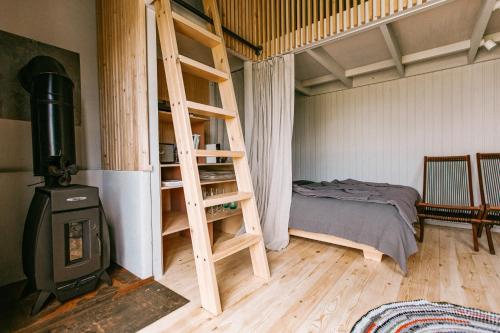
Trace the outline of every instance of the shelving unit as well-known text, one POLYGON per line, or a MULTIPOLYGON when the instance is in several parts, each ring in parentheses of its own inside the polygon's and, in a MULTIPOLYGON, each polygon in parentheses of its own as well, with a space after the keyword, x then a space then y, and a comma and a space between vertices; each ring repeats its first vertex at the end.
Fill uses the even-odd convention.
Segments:
MULTIPOLYGON (((208 166, 212 167, 225 166, 230 166, 233 164, 231 163, 201 163, 203 164, 199 164, 199 166, 204 167, 208 167, 208 166)), ((180 167, 180 164, 161 164, 160 167, 163 168, 169 168, 180 167)))
MULTIPOLYGON (((160 185, 161 204, 162 210, 161 214, 162 254, 165 259, 165 251, 174 250, 169 243, 169 236, 179 233, 184 236, 189 236, 189 223, 185 206, 183 186, 165 187, 160 185)), ((193 134, 200 134, 200 142, 199 151, 205 151, 205 141, 208 136, 210 118, 200 115, 199 106, 205 106, 209 104, 209 82, 184 72, 184 80, 187 87, 187 97, 191 102, 191 107, 197 110, 196 115, 189 115, 193 134)), ((175 137, 172 115, 169 111, 160 110, 158 114, 159 143, 175 144, 175 137)), ((207 222, 213 240, 213 224, 232 219, 239 219, 242 213, 239 206, 235 209, 226 209, 216 208, 214 214, 209 214, 214 208, 207 208, 207 222)), ((233 192, 237 190, 236 179, 223 179, 221 180, 202 180, 201 184, 207 192, 213 188, 221 192, 233 192)), ((170 180, 181 180, 180 164, 160 164, 161 181, 170 180)), ((210 156, 209 152, 198 158, 198 166, 200 170, 233 170, 233 162, 217 163, 206 163, 206 157, 210 156)), ((165 76, 163 72, 163 62, 159 61, 157 65, 158 71, 158 100, 169 102, 168 93, 166 87, 165 76)), ((164 265, 169 264, 164 261, 164 265)))

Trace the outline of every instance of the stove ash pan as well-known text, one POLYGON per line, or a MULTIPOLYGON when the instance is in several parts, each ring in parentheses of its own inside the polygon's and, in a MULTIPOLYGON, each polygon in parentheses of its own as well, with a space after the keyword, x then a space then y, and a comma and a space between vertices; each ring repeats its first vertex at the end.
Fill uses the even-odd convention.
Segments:
POLYGON ((98 195, 98 188, 94 187, 78 185, 72 185, 65 187, 36 187, 35 195, 30 206, 26 222, 23 243, 23 264, 24 272, 28 278, 27 291, 40 290, 40 294, 31 314, 39 312, 49 296, 53 294, 62 302, 84 293, 94 290, 100 278, 111 285, 111 281, 105 270, 109 267, 110 257, 110 246, 108 228, 103 210, 98 195))

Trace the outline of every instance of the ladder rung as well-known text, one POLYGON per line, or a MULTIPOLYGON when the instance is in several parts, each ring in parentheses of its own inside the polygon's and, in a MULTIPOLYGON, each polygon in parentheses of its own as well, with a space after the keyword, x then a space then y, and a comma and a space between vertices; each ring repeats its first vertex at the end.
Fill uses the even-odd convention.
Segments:
POLYGON ((261 241, 261 236, 247 233, 240 236, 236 236, 233 238, 214 245, 213 252, 213 261, 216 262, 251 246, 261 241))
POLYGON ((196 150, 195 153, 197 157, 221 157, 240 158, 244 156, 246 152, 242 151, 237 151, 217 150, 196 150))
POLYGON ((212 106, 210 105, 202 104, 190 101, 187 101, 187 107, 191 110, 189 111, 195 114, 211 117, 215 117, 227 119, 233 118, 237 115, 233 112, 227 111, 221 108, 212 106))
POLYGON ((228 203, 241 201, 250 199, 252 197, 252 193, 250 192, 229 192, 227 193, 210 196, 205 198, 204 203, 204 207, 210 207, 224 204, 228 203))
POLYGON ((212 48, 221 44, 221 40, 220 37, 205 29, 197 24, 182 16, 177 13, 173 12, 172 15, 174 22, 175 29, 180 33, 184 34, 192 39, 197 41, 208 47, 212 48))
POLYGON ((229 78, 228 74, 224 72, 182 55, 179 55, 179 59, 183 71, 208 80, 211 81, 220 83, 225 81, 229 78))

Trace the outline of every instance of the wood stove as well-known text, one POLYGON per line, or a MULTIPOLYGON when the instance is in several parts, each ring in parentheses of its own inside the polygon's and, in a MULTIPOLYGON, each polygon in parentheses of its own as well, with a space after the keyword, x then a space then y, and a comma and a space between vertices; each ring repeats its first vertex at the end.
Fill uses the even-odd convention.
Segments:
POLYGON ((96 288, 99 279, 112 283, 105 269, 109 267, 110 251, 108 228, 102 206, 99 199, 98 188, 89 186, 70 185, 72 175, 77 174, 74 131, 73 100, 73 83, 60 63, 51 57, 39 56, 34 58, 19 71, 19 79, 22 85, 31 95, 31 117, 34 176, 44 176, 45 187, 37 187, 27 216, 23 238, 23 268, 28 280, 26 292, 39 289, 40 293, 31 313, 37 314, 52 293, 62 302, 96 288))
POLYGON ((84 293, 95 289, 100 278, 111 285, 111 281, 105 270, 109 265, 110 250, 108 230, 103 209, 98 197, 98 188, 94 187, 77 185, 71 185, 66 187, 37 187, 26 220, 23 243, 23 269, 28 278, 29 289, 36 289, 41 291, 33 308, 32 315, 38 313, 49 296, 53 294, 62 302, 84 293))

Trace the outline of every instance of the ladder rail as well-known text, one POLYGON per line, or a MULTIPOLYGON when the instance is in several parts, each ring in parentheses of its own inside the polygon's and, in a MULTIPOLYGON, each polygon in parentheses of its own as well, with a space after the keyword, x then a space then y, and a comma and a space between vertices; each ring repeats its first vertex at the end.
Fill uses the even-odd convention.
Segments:
MULTIPOLYGON (((234 168, 239 191, 252 193, 252 198, 241 203, 245 228, 247 233, 258 234, 262 235, 260 220, 256 203, 248 160, 238 112, 236 112, 236 116, 225 121, 230 147, 232 151, 244 151, 245 155, 241 158, 233 160, 234 168)), ((222 42, 221 44, 211 49, 216 69, 231 73, 223 36, 223 32, 216 0, 203 0, 205 13, 210 14, 213 20, 214 33, 221 38, 222 42)), ((250 247, 250 251, 254 274, 268 280, 270 277, 270 273, 266 253, 265 245, 262 236, 261 241, 250 247)), ((218 84, 223 108, 227 110, 238 110, 231 74, 227 80, 218 84)))

